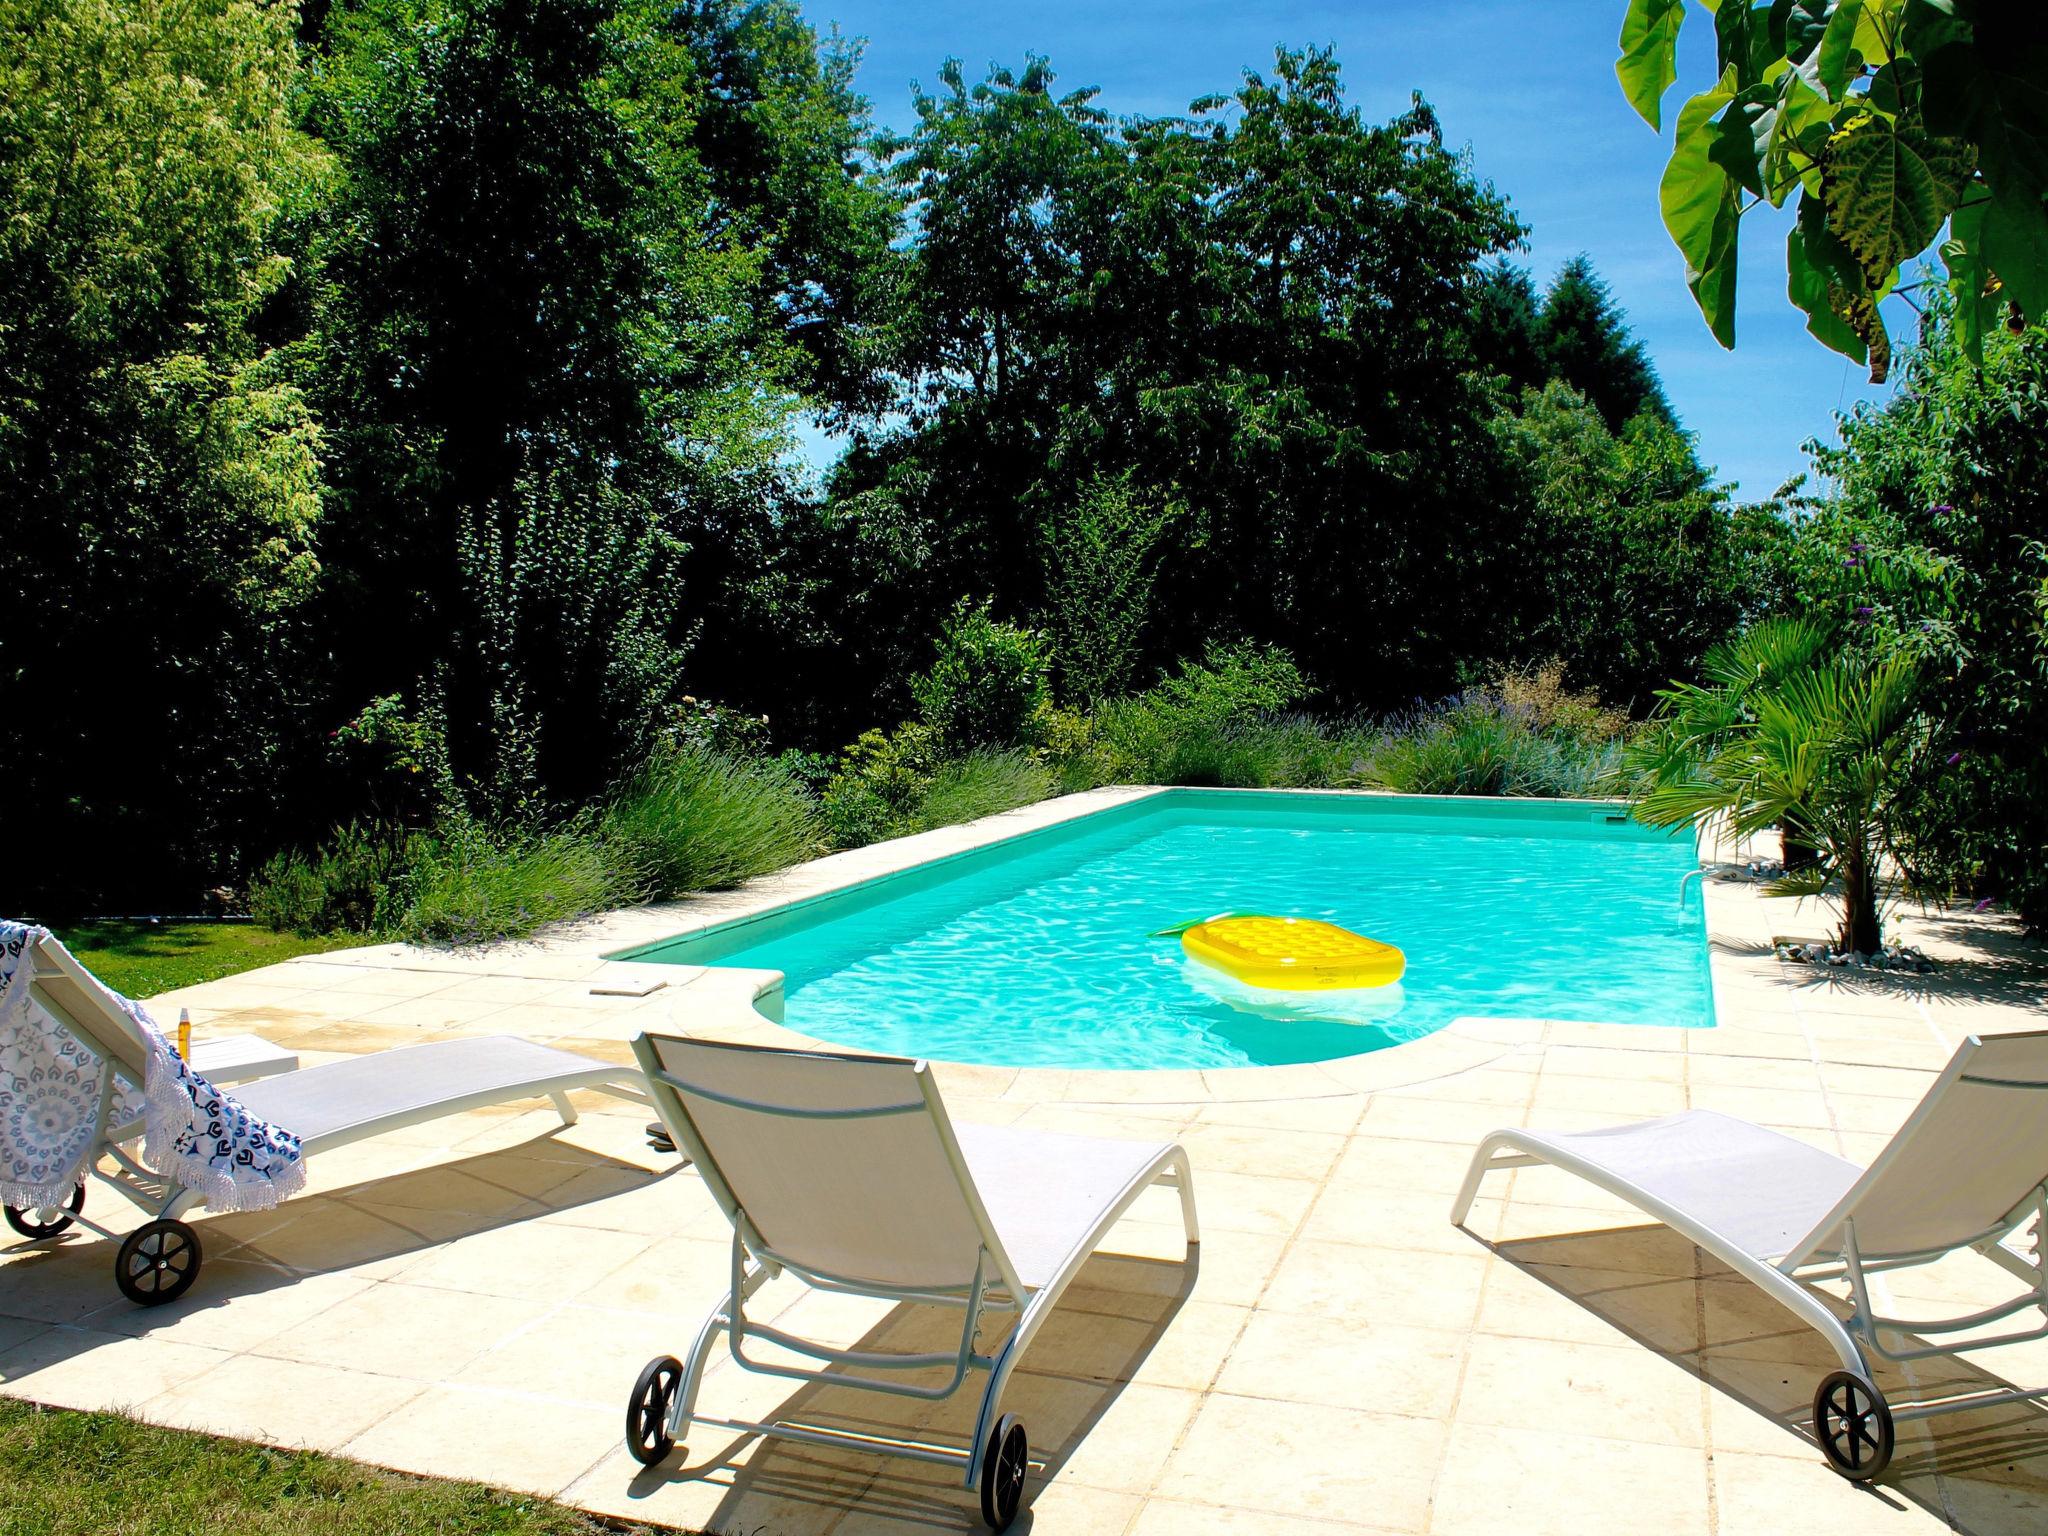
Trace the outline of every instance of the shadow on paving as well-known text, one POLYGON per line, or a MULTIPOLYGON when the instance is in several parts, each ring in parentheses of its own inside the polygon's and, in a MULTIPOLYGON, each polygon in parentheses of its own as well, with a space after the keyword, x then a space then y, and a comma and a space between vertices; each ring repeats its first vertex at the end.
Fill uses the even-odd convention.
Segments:
MULTIPOLYGON (((1810 1452, 1817 1474, 1825 1467, 1810 1432, 1811 1401, 1821 1378, 1839 1367, 1832 1349, 1788 1310, 1665 1226, 1656 1225, 1489 1243, 1500 1257, 1770 1422, 1786 1436, 1785 1453, 1810 1452)), ((1893 1463, 1877 1484, 1851 1484, 1864 1496, 1900 1508, 1906 1499, 1970 1536, 2037 1536, 2048 1524, 2048 1413, 2035 1403, 2016 1403, 1900 1424, 1893 1463)), ((1890 1402, 2010 1389, 2016 1385, 1957 1355, 1938 1355, 1906 1367, 1879 1360, 1877 1382, 1890 1402)), ((1886 1335, 1895 1347, 1918 1348, 1931 1342, 1918 1335, 1886 1335)))
MULTIPOLYGON (((184 1318, 320 1275, 404 1257, 461 1238, 582 1207, 668 1177, 683 1166, 678 1159, 655 1171, 543 1135, 524 1143, 286 1201, 273 1210, 208 1217, 203 1209, 189 1216, 204 1255, 200 1275, 187 1295, 157 1308, 135 1306, 122 1299, 112 1276, 118 1244, 76 1226, 54 1240, 0 1244, 6 1287, 0 1295, 0 1313, 48 1323, 79 1323, 132 1337, 171 1327, 184 1318)), ((141 1224, 147 1215, 96 1181, 87 1187, 98 1217, 123 1232, 141 1224)), ((93 1334, 77 1334, 78 1354, 93 1346, 93 1334)))
MULTIPOLYGON (((1098 1253, 1088 1261, 1025 1354, 1006 1389, 1001 1411, 1019 1415, 1030 1434, 1033 1496, 1065 1468, 1150 1355, 1192 1292, 1198 1272, 1199 1248, 1183 1262, 1098 1253)), ((645 1498, 670 1481, 697 1477, 728 1489, 704 1527, 711 1532, 762 1532, 810 1526, 856 1506, 861 1521, 949 1531, 982 1530, 978 1500, 952 1468, 852 1449, 846 1451, 698 1426, 664 1465, 641 1471, 629 1487, 634 1498, 645 1498), (690 1441, 718 1449, 698 1460, 690 1454, 690 1441)), ((718 1417, 786 1420, 883 1438, 963 1445, 972 1432, 987 1374, 972 1371, 959 1392, 936 1403, 829 1385, 798 1385, 785 1397, 742 1410, 719 1396, 736 1381, 729 1370, 710 1373, 697 1406, 718 1417)), ((898 1305, 850 1347, 901 1353, 951 1352, 958 1344, 959 1311, 909 1303, 898 1305)), ((905 1373, 906 1380, 943 1383, 946 1372, 905 1373)), ((1027 1533, 1033 1523, 1028 1506, 1010 1529, 1027 1533)), ((983 1353, 1000 1347, 984 1333, 983 1353)))

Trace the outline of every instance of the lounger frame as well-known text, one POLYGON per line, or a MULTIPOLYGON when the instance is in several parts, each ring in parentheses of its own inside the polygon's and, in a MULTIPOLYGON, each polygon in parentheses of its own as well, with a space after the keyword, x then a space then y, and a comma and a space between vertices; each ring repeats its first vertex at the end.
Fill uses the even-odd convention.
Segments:
MULTIPOLYGON (((1518 1129, 1501 1129, 1480 1142, 1452 1208, 1453 1224, 1463 1225, 1486 1173, 1547 1163, 1565 1170, 1621 1198, 1670 1227, 1767 1293, 1821 1334, 1846 1370, 1877 1392, 1870 1355, 1901 1363, 2048 1338, 2048 1179, 2036 1184, 2000 1221, 1973 1237, 1938 1248, 1865 1257, 1858 1243, 1855 1212, 1859 1198, 1909 1146, 1913 1133, 1934 1116, 1943 1091, 1955 1082, 2026 1092, 2048 1092, 2048 1080, 1988 1077, 1970 1072, 1970 1059, 1979 1042, 1972 1038, 1956 1055, 1875 1161, 1825 1217, 1790 1250, 1776 1259, 1758 1258, 1699 1221, 1625 1178, 1518 1129), (2024 1284, 2026 1291, 2005 1302, 1964 1316, 1905 1321, 1879 1315, 1872 1302, 1870 1276, 1929 1264, 1965 1249, 1978 1253, 2024 1284), (1971 1331, 2003 1320, 2031 1307, 2041 1311, 2041 1324, 1997 1335, 1918 1347, 1893 1347, 1886 1334, 1940 1336, 1971 1331), (1843 1318, 1818 1286, 1829 1281, 1846 1282, 1851 1315, 1843 1318), (2033 1257, 2016 1252, 2009 1242, 2031 1223, 2036 1224, 2033 1257)), ((1903 1422, 2015 1402, 2048 1399, 2048 1387, 2003 1389, 1913 1400, 1890 1408, 1892 1419, 1903 1422)))
MULTIPOLYGON (((103 1062, 94 1145, 88 1155, 87 1173, 157 1220, 174 1220, 204 1201, 204 1195, 146 1167, 126 1147, 144 1133, 142 1120, 110 1124, 123 1084, 142 1090, 147 1047, 125 1015, 87 1017, 44 986, 53 977, 68 981, 91 1003, 105 988, 61 945, 39 943, 32 947, 32 996, 50 1015, 103 1062)), ((517 1099, 547 1097, 554 1105, 564 1126, 575 1124, 579 1115, 567 1095, 589 1088, 644 1104, 650 1102, 636 1070, 594 1061, 588 1070, 556 1075, 548 1079, 454 1097, 354 1123, 300 1141, 303 1156, 366 1140, 388 1132, 517 1099)), ((73 1222, 103 1237, 118 1239, 122 1234, 81 1212, 66 1212, 73 1222)))
POLYGON ((669 1436, 680 1444, 693 1422, 750 1435, 895 1456, 957 1468, 968 1490, 980 1487, 983 1447, 1000 1417, 1003 1394, 1017 1363, 1072 1280, 1114 1226, 1145 1191, 1158 1184, 1178 1191, 1188 1244, 1200 1242, 1188 1155, 1178 1146, 1168 1146, 1127 1183, 1045 1284, 1034 1291, 1022 1282, 987 1213, 926 1062, 913 1066, 920 1097, 897 1104, 853 1109, 796 1107, 731 1097, 669 1074, 648 1037, 641 1036, 634 1044, 659 1115, 679 1147, 692 1160, 733 1223, 729 1288, 702 1323, 686 1361, 667 1424, 669 1436), (737 1202, 730 1200, 716 1160, 699 1135, 678 1089, 733 1107, 782 1119, 853 1119, 902 1114, 931 1115, 955 1178, 981 1233, 974 1280, 958 1289, 913 1289, 853 1280, 804 1267, 772 1249, 737 1202), (699 1414, 695 1404, 711 1354, 723 1336, 738 1367, 756 1374, 924 1400, 944 1400, 962 1389, 972 1372, 987 1372, 973 1430, 964 1445, 885 1438, 789 1419, 750 1421, 699 1414), (879 1300, 962 1308, 959 1344, 951 1353, 903 1354, 835 1348, 747 1318, 744 1305, 763 1285, 786 1271, 818 1290, 879 1300), (992 1355, 974 1347, 982 1319, 991 1312, 1016 1314, 1015 1325, 992 1355), (750 1358, 745 1346, 755 1339, 821 1362, 818 1370, 750 1358), (947 1370, 944 1382, 918 1384, 828 1368, 836 1366, 858 1372, 947 1370))

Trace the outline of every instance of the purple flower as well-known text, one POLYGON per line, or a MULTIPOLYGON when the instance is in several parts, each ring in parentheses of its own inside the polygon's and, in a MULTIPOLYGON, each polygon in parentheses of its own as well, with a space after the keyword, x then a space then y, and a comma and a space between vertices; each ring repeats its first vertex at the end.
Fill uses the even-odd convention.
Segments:
POLYGON ((1930 515, 1937 516, 1944 516, 1952 513, 1954 509, 1950 504, 1937 504, 1929 509, 1930 515))
POLYGON ((1852 543, 1848 546, 1851 551, 1857 554, 1864 553, 1868 547, 1866 543, 1858 541, 1852 543))
POLYGON ((1946 765, 1951 767, 1957 765, 1961 760, 1962 754, 1959 750, 1950 754, 1946 760, 1946 765))
POLYGON ((1993 905, 1993 898, 1986 897, 1980 900, 1973 905, 1972 911, 1979 913, 1986 911, 1993 905))
POLYGON ((1874 614, 1874 608, 1865 605, 1858 607, 1855 611, 1855 617, 1859 623, 1870 623, 1874 614))

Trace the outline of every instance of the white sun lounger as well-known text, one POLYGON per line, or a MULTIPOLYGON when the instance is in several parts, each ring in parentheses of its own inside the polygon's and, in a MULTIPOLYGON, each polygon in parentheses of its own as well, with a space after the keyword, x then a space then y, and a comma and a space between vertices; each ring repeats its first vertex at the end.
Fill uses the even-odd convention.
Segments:
MULTIPOLYGON (((236 1088, 233 1098, 253 1115, 299 1137, 304 1156, 476 1108, 528 1098, 549 1097, 566 1126, 578 1118, 567 1094, 589 1088, 645 1103, 647 1098, 639 1071, 499 1035, 405 1047, 264 1077, 236 1088)), ((116 1260, 116 1282, 128 1299, 150 1306, 174 1300, 191 1287, 203 1258, 196 1232, 177 1218, 205 1197, 144 1167, 124 1145, 142 1133, 142 1123, 110 1124, 123 1085, 142 1088, 150 1046, 117 999, 54 938, 45 937, 31 948, 31 996, 112 1070, 102 1074, 98 1130, 88 1166, 91 1173, 154 1216, 124 1239, 116 1260)), ((17 1213, 16 1226, 39 1237, 54 1236, 75 1222, 105 1237, 117 1234, 82 1214, 84 1184, 62 1211, 17 1213)), ((196 1047, 194 1071, 207 1057, 196 1047)))
POLYGON ((951 1124, 927 1064, 900 1058, 830 1055, 642 1035, 635 1046, 662 1120, 734 1227, 730 1289, 707 1316, 687 1360, 659 1356, 642 1371, 627 1409, 628 1448, 645 1465, 662 1462, 694 1422, 755 1434, 903 1456, 959 1468, 992 1528, 1006 1528, 1021 1506, 1030 1450, 1023 1425, 999 1410, 1010 1373, 1066 1287, 1131 1203, 1155 1183, 1177 1189, 1188 1243, 1199 1239, 1188 1159, 1181 1147, 951 1124), (988 1374, 972 1436, 964 1447, 880 1439, 783 1419, 752 1423, 698 1414, 695 1402, 710 1352, 722 1336, 743 1370, 936 1401, 954 1395, 974 1370, 988 1374), (823 1291, 962 1308, 964 1317, 956 1351, 916 1355, 831 1348, 746 1318, 746 1301, 784 1270, 823 1291), (1016 1312, 1015 1324, 991 1355, 976 1340, 985 1311, 1016 1312), (852 1373, 770 1362, 747 1352, 759 1341, 852 1373), (936 1382, 910 1383, 873 1372, 944 1372, 936 1382))
POLYGON ((1874 1479, 1891 1459, 1895 1422, 2046 1396, 2048 1388, 1973 1392, 1890 1407, 1875 1383, 1866 1351, 1900 1362, 2048 1337, 2048 1269, 2041 1250, 2048 1228, 2048 1031, 1966 1039, 1906 1122, 1868 1169, 1746 1121, 1702 1110, 1577 1134, 1503 1129, 1480 1143, 1453 1208, 1452 1221, 1462 1224, 1486 1172, 1543 1163, 1566 1169, 1636 1205, 1757 1285, 1825 1336, 1842 1365, 1819 1384, 1814 1401, 1814 1433, 1832 1468, 1853 1479, 1874 1479), (1866 1279, 1873 1273, 1925 1264, 1967 1247, 2025 1283, 2026 1292, 1997 1306, 1960 1317, 1906 1322, 1876 1315, 1866 1279), (1891 1347, 1885 1334, 1941 1335, 1983 1329, 2032 1306, 2043 1313, 2042 1325, 1942 1346, 1891 1347), (1812 1284, 1846 1279, 1851 1313, 1845 1320, 1812 1284), (2015 1251, 2010 1241, 2030 1222, 2037 1222, 2032 1258, 2015 1251))

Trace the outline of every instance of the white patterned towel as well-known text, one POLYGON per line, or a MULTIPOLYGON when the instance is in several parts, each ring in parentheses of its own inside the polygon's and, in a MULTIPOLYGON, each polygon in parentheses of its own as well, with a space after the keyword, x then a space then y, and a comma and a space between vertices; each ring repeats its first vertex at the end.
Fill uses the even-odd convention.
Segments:
MULTIPOLYGON (((28 946, 49 939, 46 930, 0 920, 0 1200, 21 1209, 60 1205, 84 1175, 98 1125, 101 1062, 33 1000, 29 987, 28 946)), ((142 1112, 146 1132, 142 1160, 149 1168, 204 1196, 209 1210, 221 1212, 270 1208, 301 1190, 306 1179, 299 1138, 250 1115, 239 1103, 190 1070, 140 1005, 109 992, 148 1046, 142 1112)))

